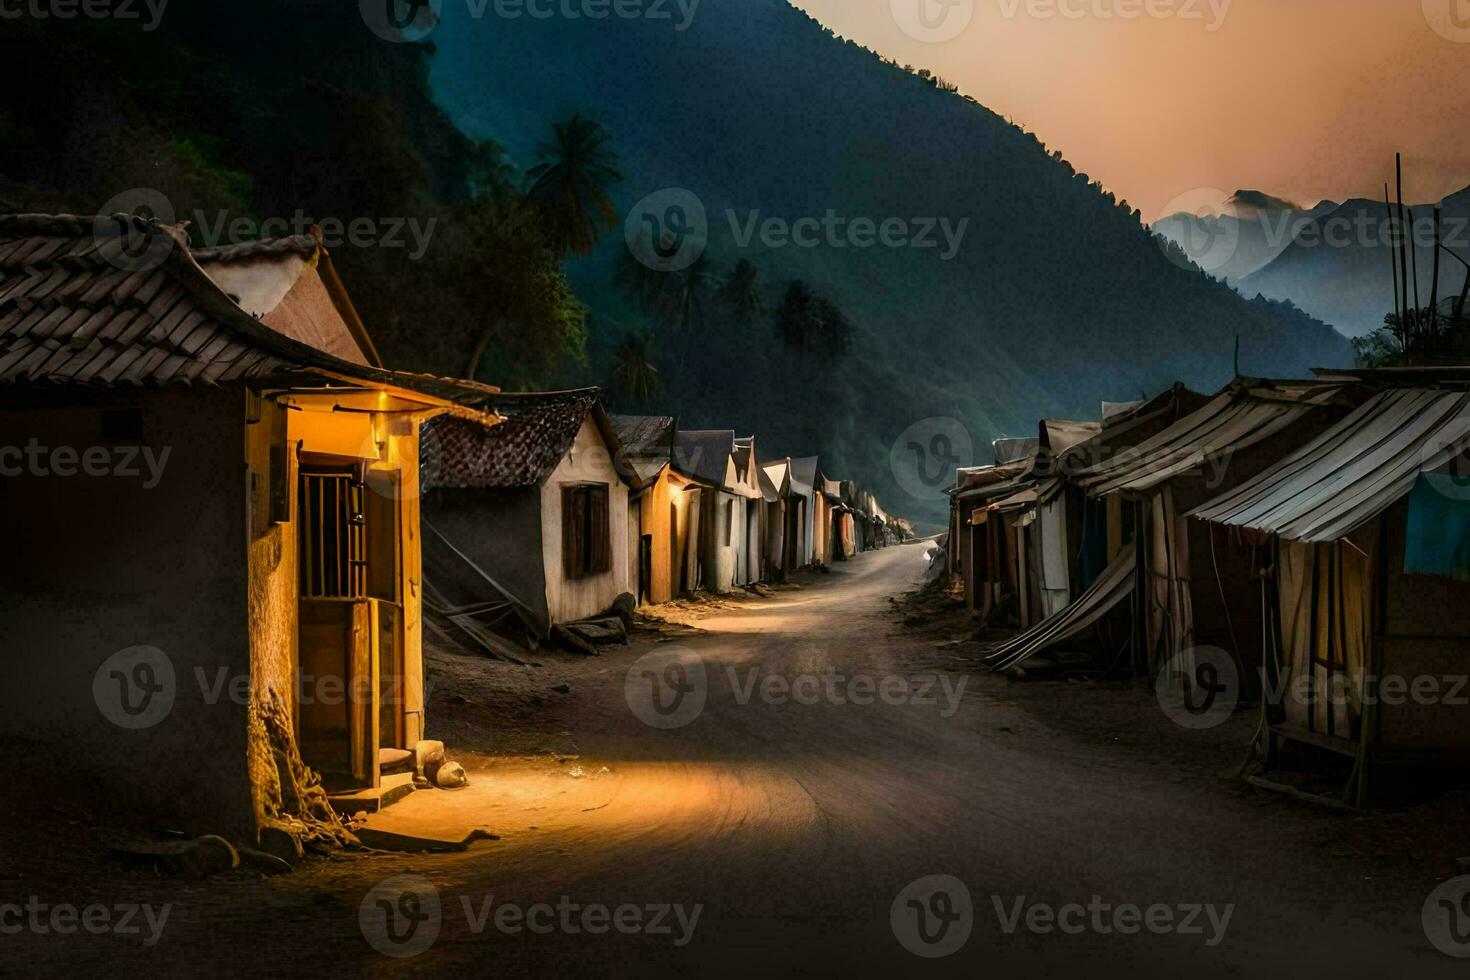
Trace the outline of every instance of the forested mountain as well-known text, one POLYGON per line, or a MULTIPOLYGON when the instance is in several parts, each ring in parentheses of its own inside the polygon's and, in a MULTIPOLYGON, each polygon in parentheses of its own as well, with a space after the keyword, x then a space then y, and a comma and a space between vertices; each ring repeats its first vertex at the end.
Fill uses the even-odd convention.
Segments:
POLYGON ((822 454, 835 474, 865 482, 894 513, 933 518, 943 505, 906 497, 888 467, 890 445, 911 423, 933 416, 957 417, 970 430, 982 462, 991 437, 1031 432, 1039 416, 1095 417, 1099 401, 1135 398, 1179 380, 1207 389, 1229 380, 1237 337, 1242 372, 1290 376, 1350 358, 1344 338, 1285 303, 1246 300, 1157 240, 1135 212, 1042 142, 942 83, 840 39, 782 0, 706 0, 693 8, 664 4, 672 19, 499 18, 494 5, 443 4, 443 19, 423 43, 390 44, 363 27, 356 3, 256 0, 199 10, 170 6, 158 32, 88 21, 19 24, 0 37, 0 78, 31 96, 0 106, 0 202, 11 208, 93 210, 125 188, 160 188, 180 211, 227 208, 232 214, 437 219, 426 252, 344 244, 332 253, 382 351, 396 367, 460 374, 473 364, 482 379, 514 387, 609 382, 619 411, 678 414, 686 427, 731 427, 760 434, 762 454, 822 454), (649 194, 674 187, 693 193, 709 216, 704 262, 655 278, 630 260, 623 227, 609 227, 583 259, 524 197, 556 124, 579 118, 602 131, 607 204, 622 217, 649 194), (844 229, 804 248, 760 231, 764 219, 828 218, 844 229), (855 231, 854 221, 903 221, 904 237, 923 236, 933 247, 887 246, 855 231), (66 46, 33 44, 39 31, 67 36, 66 46))
MULTIPOLYGON (((922 77, 836 36, 782 0, 716 0, 700 5, 687 30, 659 20, 555 21, 467 19, 449 10, 436 33, 432 81, 440 103, 468 133, 499 139, 517 159, 530 160, 544 119, 578 111, 593 115, 612 133, 626 179, 615 188, 625 209, 665 187, 692 190, 709 214, 711 271, 724 276, 742 258, 757 266, 774 308, 786 281, 798 277, 839 306, 855 326, 850 351, 791 354, 763 321, 741 326, 713 309, 691 338, 668 337, 663 392, 648 407, 681 414, 694 425, 729 425, 762 432, 766 451, 819 450, 884 492, 890 442, 914 421, 933 415, 961 418, 981 445, 996 435, 1030 431, 1040 415, 1095 417, 1099 400, 1134 398, 1180 379, 1205 389, 1228 380, 1237 335, 1243 372, 1292 375, 1351 357, 1341 336, 1286 305, 1248 301, 1163 249, 1137 214, 1037 139, 933 78, 922 77), (790 221, 831 211, 848 218, 939 218, 968 223, 958 251, 946 262, 943 235, 934 249, 741 244, 753 213, 790 221)), ((578 293, 593 305, 593 364, 604 363, 620 331, 647 319, 614 283, 623 236, 611 234, 595 257, 571 267, 578 293)))

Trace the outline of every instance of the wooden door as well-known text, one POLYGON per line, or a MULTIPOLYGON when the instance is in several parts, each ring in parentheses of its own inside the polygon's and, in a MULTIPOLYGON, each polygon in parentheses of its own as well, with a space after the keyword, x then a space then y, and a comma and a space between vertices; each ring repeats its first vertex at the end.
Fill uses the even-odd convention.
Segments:
POLYGON ((377 708, 379 679, 374 648, 374 624, 369 603, 357 599, 302 599, 300 606, 298 741, 304 762, 320 773, 328 790, 363 788, 377 785, 378 717, 377 708))

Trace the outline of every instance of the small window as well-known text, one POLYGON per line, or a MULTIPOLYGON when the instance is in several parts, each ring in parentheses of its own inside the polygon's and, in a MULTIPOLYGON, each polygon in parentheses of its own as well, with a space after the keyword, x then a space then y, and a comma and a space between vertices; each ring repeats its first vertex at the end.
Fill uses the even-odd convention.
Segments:
POLYGON ((724 507, 725 533, 725 547, 733 546, 734 542, 734 500, 726 500, 724 507))
POLYGON ((609 508, 609 487, 605 483, 563 487, 562 491, 563 573, 571 580, 605 573, 611 570, 611 550, 609 508))
POLYGON ((311 599, 334 598, 358 599, 367 596, 367 554, 362 483, 354 470, 305 471, 300 474, 299 495, 301 517, 299 531, 301 597, 311 599))

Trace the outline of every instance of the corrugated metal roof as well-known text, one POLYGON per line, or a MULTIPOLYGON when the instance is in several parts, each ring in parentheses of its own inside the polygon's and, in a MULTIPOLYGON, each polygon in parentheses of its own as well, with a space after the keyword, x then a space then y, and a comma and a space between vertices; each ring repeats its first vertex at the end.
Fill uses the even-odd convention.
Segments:
POLYGON ((1193 511, 1191 516, 1217 523, 1266 531, 1297 541, 1320 542, 1340 539, 1370 521, 1411 490, 1419 473, 1436 469, 1470 445, 1470 392, 1412 388, 1381 392, 1306 445, 1242 485, 1193 511))
POLYGON ((1177 384, 1146 402, 1131 403, 1131 409, 1105 417, 1099 433, 1070 447, 1058 455, 1050 471, 1055 474, 1071 475, 1086 467, 1110 458, 1158 433, 1182 417, 1200 409, 1211 402, 1210 396, 1203 395, 1177 384))
POLYGON ((1204 406, 1152 437, 1101 462, 1075 472, 1074 480, 1095 495, 1102 496, 1122 491, 1147 491, 1229 453, 1240 452, 1278 433, 1320 405, 1331 404, 1342 390, 1342 385, 1317 382, 1271 382, 1242 380, 1204 406))
POLYGON ((996 647, 985 659, 993 670, 1006 670, 1023 662, 1032 656, 1068 639, 1078 636, 1101 620, 1106 613, 1131 594, 1136 582, 1135 567, 1135 552, 1130 548, 1123 551, 1086 592, 1064 609, 996 647))

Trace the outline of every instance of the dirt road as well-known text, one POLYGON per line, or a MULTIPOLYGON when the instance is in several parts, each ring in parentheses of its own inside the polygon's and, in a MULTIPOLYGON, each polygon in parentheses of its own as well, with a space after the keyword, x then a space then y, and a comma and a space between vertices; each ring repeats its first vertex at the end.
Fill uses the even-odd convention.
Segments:
POLYGON ((893 971, 969 976, 1439 975, 1465 969, 1427 942, 1420 912, 1437 881, 1459 875, 1452 834, 1419 835, 1423 813, 1338 814, 1268 796, 1226 778, 1245 750, 1249 717, 1203 733, 1174 727, 1139 688, 1009 682, 974 670, 973 656, 902 625, 887 599, 915 586, 924 564, 922 548, 905 546, 863 556, 802 589, 703 618, 701 635, 619 649, 593 661, 562 657, 524 674, 480 661, 442 669, 434 697, 473 780, 460 794, 415 793, 400 820, 485 827, 501 836, 462 854, 352 857, 313 865, 288 878, 190 884, 119 878, 91 881, 81 890, 173 905, 156 945, 110 937, 10 937, 45 966, 105 965, 112 973, 362 971, 492 971, 497 975, 869 974, 893 971), (521 749, 539 733, 557 754, 514 761, 494 752, 502 744, 521 749), (506 731, 475 734, 475 709, 492 725, 535 688, 506 731), (485 676, 481 689, 465 691, 465 670, 485 676))

